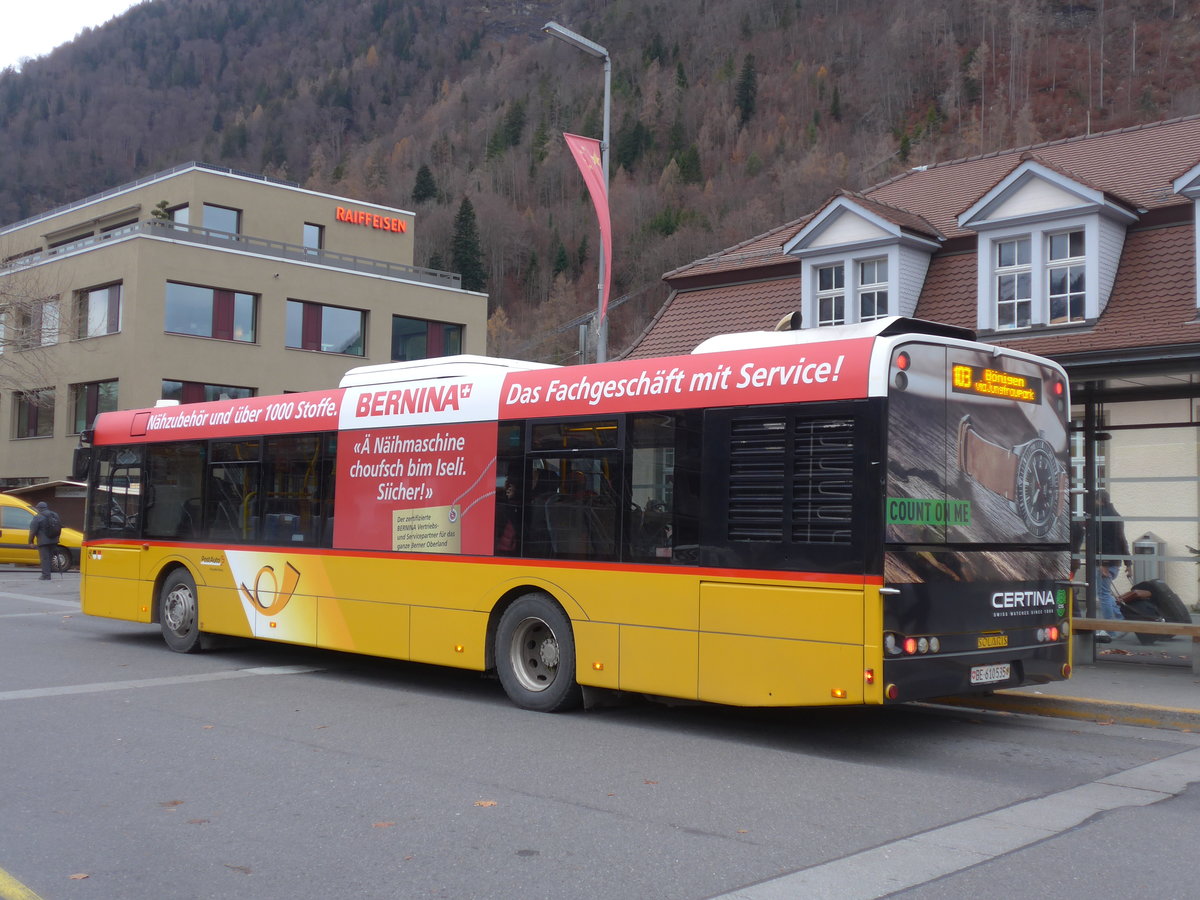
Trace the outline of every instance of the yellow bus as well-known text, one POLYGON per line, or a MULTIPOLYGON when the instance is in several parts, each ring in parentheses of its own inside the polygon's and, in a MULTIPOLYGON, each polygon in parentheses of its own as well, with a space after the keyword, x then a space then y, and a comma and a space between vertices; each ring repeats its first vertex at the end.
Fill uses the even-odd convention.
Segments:
POLYGON ((254 638, 493 672, 515 705, 544 712, 573 708, 607 690, 745 706, 885 704, 1062 679, 1069 676, 1068 386, 1062 369, 1048 360, 976 342, 969 331, 895 317, 854 325, 712 338, 688 356, 565 367, 470 356, 353 368, 336 389, 102 413, 78 464, 88 470, 89 498, 82 564, 82 603, 85 614, 159 625, 171 650, 195 652, 214 634, 254 638))

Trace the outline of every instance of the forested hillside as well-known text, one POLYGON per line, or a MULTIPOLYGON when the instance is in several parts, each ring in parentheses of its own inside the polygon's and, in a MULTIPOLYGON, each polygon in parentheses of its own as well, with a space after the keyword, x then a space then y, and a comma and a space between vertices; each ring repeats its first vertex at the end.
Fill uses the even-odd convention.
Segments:
POLYGON ((1200 112, 1200 28, 1194 5, 1170 0, 920 0, 510 0, 489 5, 463 0, 151 0, 46 57, 0 74, 0 221, 8 222, 191 159, 265 173, 311 187, 416 210, 417 263, 454 270, 477 251, 491 302, 491 352, 570 362, 575 331, 540 337, 595 306, 597 235, 593 210, 560 133, 601 134, 601 62, 541 33, 541 24, 552 18, 606 46, 613 57, 611 195, 614 230, 613 297, 633 296, 611 314, 613 354, 638 332, 665 296, 661 273, 810 212, 836 189, 866 187, 911 166, 1200 112), (468 197, 478 225, 478 248, 454 245, 454 222, 468 197))

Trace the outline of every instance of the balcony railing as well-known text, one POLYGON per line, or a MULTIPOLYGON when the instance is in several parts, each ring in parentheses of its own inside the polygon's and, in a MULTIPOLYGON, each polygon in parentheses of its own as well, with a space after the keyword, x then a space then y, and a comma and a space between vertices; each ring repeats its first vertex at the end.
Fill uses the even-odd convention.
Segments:
POLYGON ((461 287, 461 275, 457 274, 298 245, 241 234, 237 234, 178 223, 169 220, 147 219, 7 261, 3 268, 17 270, 125 238, 141 235, 247 253, 270 258, 340 269, 457 289, 461 287))

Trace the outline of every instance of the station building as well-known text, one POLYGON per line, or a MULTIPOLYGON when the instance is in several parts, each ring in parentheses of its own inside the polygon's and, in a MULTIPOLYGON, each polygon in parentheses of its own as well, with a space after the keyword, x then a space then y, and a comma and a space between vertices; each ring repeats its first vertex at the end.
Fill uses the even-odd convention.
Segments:
POLYGON ((362 365, 486 351, 486 295, 461 289, 461 276, 414 266, 414 213, 304 189, 293 183, 197 163, 188 163, 0 228, 0 488, 55 502, 81 492, 67 483, 74 448, 99 411, 152 406, 162 399, 190 402, 324 388, 336 385, 346 369, 362 365), (37 484, 57 485, 57 493, 38 490, 37 484))
MULTIPOLYGON (((687 352, 712 334, 783 327, 817 328, 898 314, 971 328, 985 341, 1054 358, 1071 378, 1074 417, 1074 523, 1085 536, 1080 578, 1089 581, 1089 604, 1094 602, 1096 564, 1124 562, 1100 552, 1097 533, 1104 516, 1094 505, 1101 490, 1107 490, 1125 528, 1134 583, 1161 577, 1190 606, 1200 613, 1200 220, 1200 117, 1192 116, 912 168, 864 191, 842 191, 799 218, 665 274, 672 293, 627 356, 635 359, 687 352)), ((1121 593, 1132 584, 1122 575, 1114 586, 1121 593)))

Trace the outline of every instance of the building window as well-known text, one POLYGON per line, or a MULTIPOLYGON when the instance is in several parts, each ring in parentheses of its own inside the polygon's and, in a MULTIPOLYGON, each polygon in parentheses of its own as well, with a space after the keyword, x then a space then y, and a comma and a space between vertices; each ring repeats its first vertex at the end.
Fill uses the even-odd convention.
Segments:
POLYGON ((214 205, 205 203, 203 207, 203 227, 210 230, 236 234, 240 233, 240 224, 241 210, 214 205))
POLYGON ((113 284, 105 287, 82 291, 77 294, 77 319, 76 338, 81 339, 116 333, 120 330, 121 300, 121 284, 113 284))
POLYGON ((302 239, 302 243, 305 248, 317 250, 323 249, 324 245, 324 226, 307 222, 303 224, 302 239))
POLYGON ((886 258, 862 261, 858 264, 859 276, 859 304, 860 312, 859 321, 863 322, 886 317, 888 313, 888 262, 886 258))
POLYGON ((163 379, 161 397, 166 400, 174 400, 182 404, 229 399, 243 399, 256 396, 257 391, 253 388, 210 384, 186 381, 169 380, 163 379))
POLYGON ((55 391, 52 387, 41 389, 14 393, 15 417, 15 434, 17 438, 49 437, 53 435, 53 426, 55 399, 55 391))
POLYGON ((817 326, 845 324, 845 267, 841 264, 822 266, 817 269, 817 326))
POLYGON ((1048 235, 1047 256, 1049 324, 1059 324, 1085 321, 1085 236, 1082 230, 1048 235))
POLYGON ((400 316, 392 316, 391 358, 395 361, 408 361, 462 354, 463 325, 430 321, 400 316))
POLYGON ((186 226, 190 224, 190 207, 186 204, 166 210, 167 215, 170 220, 177 225, 186 226))
POLYGON ((288 300, 286 314, 286 346, 292 348, 364 356, 364 340, 366 315, 364 311, 296 300, 288 300))
POLYGON ((252 294, 171 282, 167 282, 165 304, 165 332, 253 343, 256 339, 255 332, 257 296, 252 294))
POLYGON ((115 411, 117 407, 118 389, 118 380, 72 385, 73 401, 73 434, 79 434, 92 427, 98 413, 115 411))
POLYGON ((995 280, 997 312, 996 323, 997 329, 1006 329, 1027 327, 1031 324, 1032 306, 1032 286, 1031 241, 1029 236, 996 242, 995 280))
POLYGON ((13 330, 10 340, 18 349, 25 350, 54 345, 58 340, 60 319, 59 314, 59 302, 57 298, 19 302, 15 307, 11 308, 9 321, 13 330))

